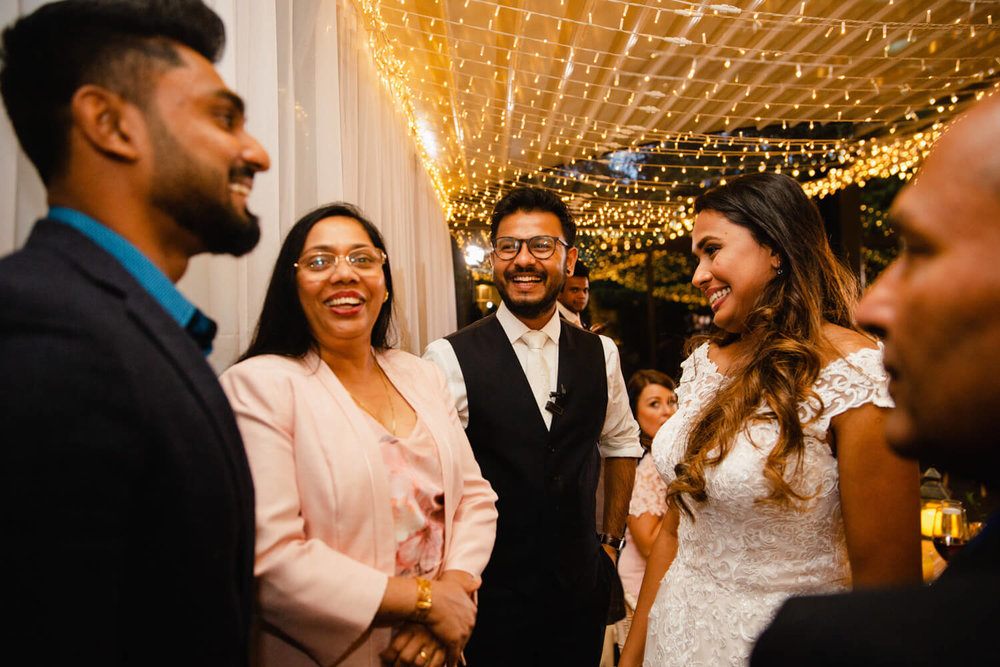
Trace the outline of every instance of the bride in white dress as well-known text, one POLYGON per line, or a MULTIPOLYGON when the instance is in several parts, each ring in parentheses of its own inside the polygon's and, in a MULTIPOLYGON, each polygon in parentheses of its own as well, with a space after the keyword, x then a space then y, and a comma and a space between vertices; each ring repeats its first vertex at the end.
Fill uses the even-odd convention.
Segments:
POLYGON ((667 485, 670 507, 650 554, 632 626, 619 665, 715 667, 746 665, 754 641, 786 598, 798 594, 832 592, 857 587, 920 582, 917 467, 888 451, 882 435, 883 408, 891 406, 880 346, 858 330, 852 318, 857 283, 832 255, 818 211, 793 179, 779 174, 761 173, 740 177, 699 197, 692 241, 698 266, 692 281, 711 304, 717 329, 698 345, 682 366, 678 411, 655 436, 652 457, 667 485))

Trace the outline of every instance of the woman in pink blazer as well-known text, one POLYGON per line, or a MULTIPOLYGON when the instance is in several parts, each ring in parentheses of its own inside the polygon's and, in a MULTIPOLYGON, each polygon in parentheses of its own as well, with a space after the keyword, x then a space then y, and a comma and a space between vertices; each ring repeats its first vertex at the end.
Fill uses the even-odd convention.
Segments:
POLYGON ((380 665, 385 658, 392 664, 436 667, 457 662, 475 620, 474 593, 493 546, 496 524, 495 493, 480 473, 443 378, 434 365, 387 346, 393 300, 389 261, 379 232, 352 206, 334 203, 304 216, 290 231, 279 254, 252 344, 239 362, 223 374, 220 380, 236 413, 253 474, 256 493, 256 574, 259 584, 261 627, 259 654, 262 665, 380 665))

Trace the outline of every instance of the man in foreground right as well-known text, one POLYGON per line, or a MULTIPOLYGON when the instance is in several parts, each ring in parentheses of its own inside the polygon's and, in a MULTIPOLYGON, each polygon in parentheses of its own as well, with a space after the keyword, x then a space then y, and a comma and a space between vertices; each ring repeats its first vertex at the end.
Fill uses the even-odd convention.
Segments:
MULTIPOLYGON (((897 405, 885 422, 887 440, 899 454, 930 461, 994 486, 1000 481, 1000 441, 997 437, 996 414, 1000 401, 1000 253, 1000 157, 995 148, 1000 141, 1000 95, 993 95, 975 106, 944 133, 913 182, 901 192, 890 213, 904 243, 899 258, 876 282, 859 307, 858 321, 885 335, 885 364, 891 378, 890 390, 897 405)), ((981 534, 955 557, 940 578, 929 587, 791 599, 756 643, 751 667, 851 665, 907 666, 974 665, 996 662, 993 636, 1000 616, 1000 517, 994 515, 981 534)))

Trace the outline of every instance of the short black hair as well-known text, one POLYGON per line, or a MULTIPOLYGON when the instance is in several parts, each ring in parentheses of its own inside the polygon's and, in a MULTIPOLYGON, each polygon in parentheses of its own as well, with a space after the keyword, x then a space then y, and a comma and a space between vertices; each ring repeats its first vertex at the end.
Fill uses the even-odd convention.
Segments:
POLYGON ((584 263, 578 259, 575 263, 573 272, 571 277, 580 277, 585 278, 589 280, 589 276, 590 272, 584 263))
POLYGON ((200 0, 65 0, 45 5, 5 28, 0 43, 0 92, 21 147, 35 166, 46 186, 66 164, 70 121, 69 105, 74 94, 82 85, 91 84, 102 86, 144 109, 155 79, 151 74, 157 68, 178 67, 182 62, 173 44, 182 44, 214 63, 219 59, 225 43, 225 30, 221 19, 200 0))
POLYGON ((559 219, 564 239, 569 245, 573 245, 575 239, 576 225, 565 203, 553 192, 544 188, 532 187, 518 187, 510 191, 499 200, 494 207, 490 221, 490 241, 495 241, 499 224, 502 219, 518 211, 530 212, 535 211, 542 211, 552 213, 559 219))
POLYGON ((289 231, 278 254, 252 341, 239 361, 265 354, 275 354, 299 359, 317 346, 299 299, 295 264, 300 257, 309 233, 318 222, 329 217, 345 217, 354 219, 363 227, 373 245, 387 254, 383 268, 387 299, 382 305, 373 328, 370 340, 373 347, 380 350, 389 348, 389 335, 392 325, 393 289, 390 264, 384 240, 375 225, 365 218, 358 208, 350 204, 338 202, 320 207, 308 213, 297 221, 289 231))

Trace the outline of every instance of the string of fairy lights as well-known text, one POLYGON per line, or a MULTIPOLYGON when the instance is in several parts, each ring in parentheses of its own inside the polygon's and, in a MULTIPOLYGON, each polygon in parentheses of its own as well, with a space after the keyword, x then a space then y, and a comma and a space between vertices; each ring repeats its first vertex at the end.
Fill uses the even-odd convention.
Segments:
POLYGON ((484 228, 495 200, 515 185, 534 184, 558 192, 576 214, 580 235, 610 257, 659 246, 690 231, 696 194, 741 173, 773 170, 797 177, 811 196, 824 197, 844 187, 877 178, 909 179, 948 119, 998 86, 1000 71, 1000 4, 997 0, 915 1, 754 0, 737 4, 674 0, 526 0, 514 3, 485 0, 351 0, 365 22, 370 52, 383 82, 406 117, 418 151, 461 246, 486 245, 484 228))

